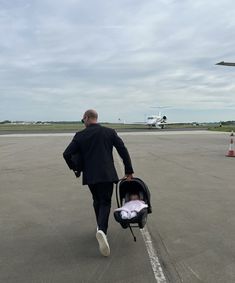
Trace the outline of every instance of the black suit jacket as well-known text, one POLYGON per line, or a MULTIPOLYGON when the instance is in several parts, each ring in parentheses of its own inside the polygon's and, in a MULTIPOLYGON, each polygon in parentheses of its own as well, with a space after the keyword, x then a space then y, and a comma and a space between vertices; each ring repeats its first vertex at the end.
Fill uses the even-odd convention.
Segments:
POLYGON ((92 124, 81 131, 76 133, 73 139, 64 152, 63 155, 70 169, 77 171, 83 171, 83 184, 93 184, 105 182, 117 182, 119 179, 114 165, 113 154, 113 147, 115 147, 123 161, 125 169, 125 174, 132 174, 133 170, 129 153, 122 140, 117 134, 115 130, 104 127, 98 124, 92 124), (73 156, 77 154, 77 159, 73 156))

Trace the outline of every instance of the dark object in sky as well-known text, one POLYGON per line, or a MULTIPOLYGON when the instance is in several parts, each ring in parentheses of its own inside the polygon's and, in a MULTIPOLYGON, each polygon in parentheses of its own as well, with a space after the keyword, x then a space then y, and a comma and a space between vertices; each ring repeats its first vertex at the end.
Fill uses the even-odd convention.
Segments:
POLYGON ((215 65, 220 65, 231 66, 235 66, 235 63, 227 62, 222 61, 218 63, 215 65))

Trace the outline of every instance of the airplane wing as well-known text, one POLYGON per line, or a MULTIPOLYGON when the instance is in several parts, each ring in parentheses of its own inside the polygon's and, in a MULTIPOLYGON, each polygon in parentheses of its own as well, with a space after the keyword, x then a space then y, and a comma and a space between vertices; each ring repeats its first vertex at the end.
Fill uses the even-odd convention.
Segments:
POLYGON ((222 61, 218 63, 215 65, 219 65, 230 66, 235 66, 235 63, 227 62, 222 61))
POLYGON ((125 122, 122 124, 133 125, 146 125, 146 122, 125 122))
POLYGON ((186 124, 186 122, 159 122, 156 124, 161 125, 175 125, 186 124))

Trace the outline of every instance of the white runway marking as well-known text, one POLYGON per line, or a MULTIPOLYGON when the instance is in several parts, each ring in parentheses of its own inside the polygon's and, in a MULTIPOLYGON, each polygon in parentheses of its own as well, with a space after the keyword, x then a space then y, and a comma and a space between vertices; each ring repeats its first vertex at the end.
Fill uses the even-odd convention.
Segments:
POLYGON ((143 136, 160 135, 158 136, 165 135, 199 135, 197 134, 203 135, 214 134, 212 135, 219 134, 224 134, 224 132, 219 132, 203 130, 183 131, 178 130, 176 131, 164 131, 150 132, 152 131, 146 132, 119 132, 118 134, 123 136, 127 135, 134 136, 140 135, 143 136))
MULTIPOLYGON (((146 132, 147 131, 140 132, 142 131, 136 132, 119 132, 117 133, 121 136, 140 136, 165 135, 199 135, 197 134, 204 135, 202 134, 207 135, 209 134, 214 135, 218 135, 227 134, 224 132, 218 132, 203 130, 204 131, 197 130, 199 131, 194 130, 196 131, 158 131, 150 132, 152 131, 146 132)), ((58 137, 72 137, 75 135, 75 131, 74 133, 32 133, 6 134, 0 134, 0 138, 3 137, 58 137)))
POLYGON ((158 283, 165 283, 166 281, 166 279, 161 266, 157 255, 155 250, 153 246, 152 240, 147 228, 146 226, 145 228, 141 229, 140 230, 146 246, 150 261, 152 269, 154 273, 155 278, 158 283))
POLYGON ((71 136, 71 137, 75 135, 75 133, 32 133, 30 134, 24 133, 20 134, 5 134, 1 135, 0 133, 0 137, 44 137, 63 136, 67 137, 71 136))
MULTIPOLYGON (((149 257, 150 263, 157 283, 166 283, 166 279, 165 277, 156 252, 154 248, 150 234, 146 226, 144 227, 146 228, 140 229, 144 241, 146 246, 149 257)), ((119 165, 121 169, 123 168, 123 164, 121 159, 117 153, 115 152, 117 156, 118 165, 119 165)))

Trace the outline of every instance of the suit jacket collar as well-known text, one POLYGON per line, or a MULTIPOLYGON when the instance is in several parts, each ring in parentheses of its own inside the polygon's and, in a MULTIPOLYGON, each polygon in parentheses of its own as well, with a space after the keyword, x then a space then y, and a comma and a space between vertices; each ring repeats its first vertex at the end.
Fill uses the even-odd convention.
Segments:
POLYGON ((97 123, 93 123, 91 124, 86 128, 92 127, 96 127, 101 125, 97 123))

